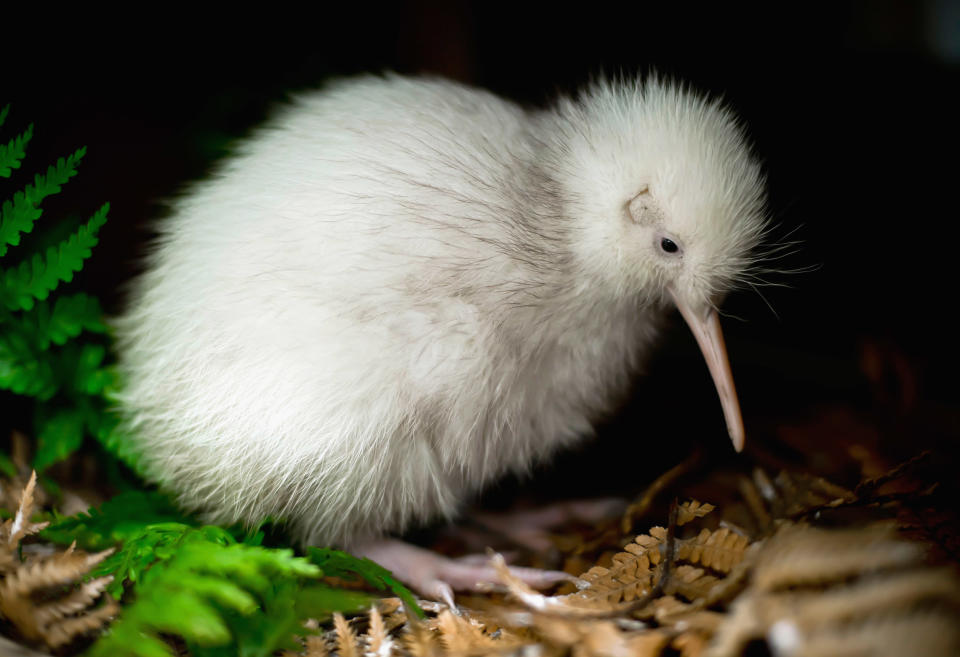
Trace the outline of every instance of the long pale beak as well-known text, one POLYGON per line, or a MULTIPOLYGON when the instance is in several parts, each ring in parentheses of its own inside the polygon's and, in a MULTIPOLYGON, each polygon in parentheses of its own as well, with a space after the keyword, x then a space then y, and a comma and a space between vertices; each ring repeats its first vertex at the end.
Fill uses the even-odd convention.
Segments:
POLYGON ((718 316, 711 307, 704 312, 697 312, 674 292, 668 289, 678 309, 692 331, 705 358, 720 398, 729 434, 736 452, 740 452, 744 446, 745 433, 740 409, 718 316))

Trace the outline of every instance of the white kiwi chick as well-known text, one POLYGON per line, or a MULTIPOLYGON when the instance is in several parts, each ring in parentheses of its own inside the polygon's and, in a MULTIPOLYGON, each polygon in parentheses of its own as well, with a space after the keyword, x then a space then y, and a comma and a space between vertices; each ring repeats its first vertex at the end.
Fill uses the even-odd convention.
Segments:
POLYGON ((297 98, 238 147, 232 158, 174 202, 124 314, 115 321, 123 386, 120 401, 136 454, 146 474, 209 522, 256 522, 267 516, 283 519, 304 544, 335 545, 378 559, 425 594, 441 597, 484 576, 389 538, 416 523, 454 515, 463 501, 508 471, 521 471, 590 433, 592 420, 623 395, 674 305, 693 330, 716 383, 731 438, 739 451, 745 435, 717 316, 719 301, 746 270, 765 226, 763 178, 736 120, 722 105, 663 80, 599 82, 545 110, 530 111, 487 92, 442 80, 390 76, 345 80, 297 98))

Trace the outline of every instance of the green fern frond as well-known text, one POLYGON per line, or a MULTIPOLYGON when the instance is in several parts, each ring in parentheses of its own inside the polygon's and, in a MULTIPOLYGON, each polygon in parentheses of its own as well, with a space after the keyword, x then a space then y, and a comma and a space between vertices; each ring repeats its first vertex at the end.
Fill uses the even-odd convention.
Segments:
POLYGON ((37 436, 36 452, 33 462, 33 467, 36 471, 41 473, 50 466, 66 458, 80 447, 84 436, 84 416, 81 409, 74 407, 63 408, 51 410, 41 405, 38 409, 35 425, 37 436))
POLYGON ((0 473, 11 479, 17 476, 18 472, 18 468, 11 458, 2 452, 0 452, 0 473))
POLYGON ((4 124, 8 114, 10 107, 9 103, 0 110, 0 128, 4 124))
POLYGON ((310 547, 307 551, 310 561, 321 568, 325 575, 351 579, 359 576, 368 584, 380 590, 389 590, 402 600, 408 610, 421 618, 425 616, 410 590, 393 577, 391 572, 369 559, 355 557, 345 552, 330 548, 322 548, 310 547))
POLYGON ((33 124, 30 124, 24 132, 10 140, 6 145, 0 144, 0 177, 4 177, 9 178, 13 169, 19 169, 22 161, 26 155, 26 146, 32 138, 33 134, 33 124))
POLYGON ((43 256, 36 254, 16 267, 8 269, 0 275, 0 298, 9 310, 30 310, 37 300, 45 299, 60 282, 69 282, 75 273, 82 268, 84 260, 91 255, 91 250, 98 242, 97 233, 106 221, 110 203, 106 203, 85 224, 81 226, 67 239, 54 246, 49 247, 43 256))
POLYGON ((97 396, 114 383, 114 371, 104 366, 104 360, 106 356, 106 349, 103 345, 91 343, 80 345, 71 341, 61 349, 51 353, 53 357, 53 368, 62 387, 74 393, 79 393, 78 399, 82 399, 86 396, 97 396))
POLYGON ((220 545, 230 545, 236 543, 232 535, 224 529, 214 526, 205 526, 200 528, 180 522, 166 522, 148 524, 124 541, 120 549, 99 565, 93 576, 113 575, 114 580, 107 590, 117 599, 121 597, 126 583, 135 587, 139 584, 143 574, 156 563, 168 560, 177 554, 182 543, 187 540, 195 540, 198 531, 204 540, 220 545))
MULTIPOLYGON (((94 507, 73 516, 58 518, 41 533, 41 537, 52 542, 67 545, 75 540, 80 548, 90 551, 99 551, 113 547, 120 543, 127 543, 151 526, 162 526, 171 523, 191 528, 195 523, 178 510, 168 497, 158 492, 130 491, 116 496, 105 502, 98 508, 94 507)), ((116 561, 123 553, 122 549, 109 558, 116 561)))
POLYGON ((43 214, 39 206, 46 197, 60 192, 63 184, 76 174, 79 163, 85 154, 87 148, 83 147, 66 158, 60 157, 56 164, 49 166, 45 175, 37 174, 32 185, 28 185, 21 191, 15 193, 13 199, 5 201, 0 212, 0 258, 5 254, 9 246, 17 246, 20 242, 21 234, 31 232, 35 221, 43 214))
MULTIPOLYGON (((212 649, 230 647, 223 653, 267 657, 279 649, 294 647, 293 635, 306 633, 301 624, 306 617, 327 615, 333 611, 351 611, 366 607, 370 597, 353 592, 332 590, 315 583, 321 571, 305 559, 293 556, 292 550, 271 549, 235 543, 223 533, 210 537, 205 528, 180 530, 168 526, 169 534, 180 537, 160 550, 169 557, 146 570, 134 590, 135 599, 89 652, 90 657, 125 655, 148 657, 169 657, 172 653, 160 635, 181 636, 189 646, 212 649), (278 618, 284 621, 277 627, 278 618)), ((158 533, 147 527, 139 551, 156 542, 148 536, 158 533)))
POLYGON ((96 298, 84 293, 60 296, 54 304, 46 300, 37 302, 31 310, 23 313, 18 320, 8 317, 7 322, 19 321, 23 330, 34 336, 36 348, 43 350, 48 349, 51 343, 62 346, 69 340, 76 337, 85 331, 96 333, 106 333, 107 327, 103 320, 101 306, 96 298))
POLYGON ((135 446, 135 442, 130 439, 127 426, 121 422, 119 415, 115 411, 114 403, 110 401, 110 396, 116 387, 117 378, 112 367, 104 370, 110 373, 113 383, 107 386, 104 391, 105 399, 99 400, 95 410, 87 416, 87 427, 90 434, 108 453, 131 469, 143 478, 147 478, 141 463, 141 457, 135 446))
POLYGON ((49 400, 59 388, 59 380, 49 359, 43 357, 35 348, 28 336, 18 331, 5 327, 8 330, 0 331, 0 389, 5 389, 20 395, 30 396, 42 400, 49 400))

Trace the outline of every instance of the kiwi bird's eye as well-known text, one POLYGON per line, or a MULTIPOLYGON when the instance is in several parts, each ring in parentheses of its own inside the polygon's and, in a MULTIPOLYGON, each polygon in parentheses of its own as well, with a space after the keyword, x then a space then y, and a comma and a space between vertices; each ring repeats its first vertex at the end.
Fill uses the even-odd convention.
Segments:
POLYGON ((666 253, 671 254, 679 252, 679 246, 672 240, 668 238, 662 238, 660 241, 660 248, 666 253))

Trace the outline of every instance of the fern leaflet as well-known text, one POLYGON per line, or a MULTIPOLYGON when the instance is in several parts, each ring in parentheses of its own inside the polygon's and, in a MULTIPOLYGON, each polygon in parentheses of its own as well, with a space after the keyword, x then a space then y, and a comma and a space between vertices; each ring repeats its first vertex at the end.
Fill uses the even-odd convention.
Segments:
POLYGON ((41 358, 34 348, 28 336, 16 330, 7 330, 0 333, 0 389, 7 389, 17 394, 31 396, 41 400, 51 399, 59 387, 59 381, 49 359, 41 358))
POLYGON ((59 409, 51 411, 43 406, 39 406, 35 425, 38 433, 36 451, 32 467, 40 474, 51 465, 64 459, 78 449, 82 442, 84 434, 84 418, 82 410, 76 407, 59 409))
POLYGON ((0 177, 4 177, 9 178, 13 169, 19 169, 22 161, 26 155, 26 146, 32 138, 33 134, 33 126, 31 123, 24 132, 10 140, 6 145, 0 144, 0 177))
MULTIPOLYGON (((63 346, 69 339, 77 337, 84 331, 103 334, 107 329, 102 318, 102 310, 97 299, 84 293, 60 296, 53 304, 48 300, 40 301, 29 311, 23 313, 19 320, 22 330, 34 338, 36 347, 42 350, 48 349, 51 343, 63 346)), ((7 322, 16 321, 11 318, 6 318, 7 322)))
POLYGON ((66 158, 60 157, 56 164, 49 166, 45 175, 35 175, 33 186, 28 184, 22 191, 15 193, 13 199, 5 201, 0 212, 0 257, 4 256, 9 245, 17 246, 20 241, 21 233, 30 233, 35 222, 43 213, 39 206, 46 197, 60 192, 63 184, 76 174, 79 163, 85 154, 87 148, 83 147, 66 158))
POLYGON ((75 273, 82 268, 84 260, 91 255, 91 250, 97 243, 97 233, 106 220, 109 207, 109 203, 102 206, 91 218, 67 239, 54 246, 49 247, 43 256, 36 254, 16 267, 8 269, 0 276, 0 298, 10 310, 30 310, 37 300, 45 299, 60 282, 69 282, 75 273))
MULTIPOLYGON (((104 503, 98 508, 93 507, 76 515, 55 520, 41 535, 45 540, 67 545, 73 541, 86 550, 97 551, 110 548, 121 542, 131 541, 151 526, 160 526, 171 524, 186 527, 192 526, 192 522, 180 512, 166 496, 157 492, 131 491, 117 495, 104 503)), ((108 559, 112 564, 123 554, 122 550, 108 559)))

